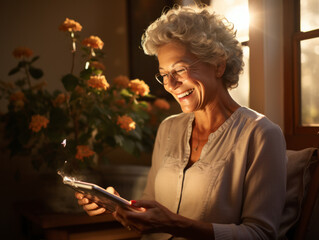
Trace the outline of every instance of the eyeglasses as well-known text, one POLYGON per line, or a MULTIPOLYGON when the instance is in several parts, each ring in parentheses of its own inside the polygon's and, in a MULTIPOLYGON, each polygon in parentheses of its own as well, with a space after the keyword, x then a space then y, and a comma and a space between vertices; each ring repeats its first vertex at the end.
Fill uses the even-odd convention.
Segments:
POLYGON ((165 85, 168 83, 169 75, 175 79, 175 80, 179 79, 183 79, 187 77, 187 72, 191 66, 195 65, 196 64, 201 60, 199 59, 190 64, 186 67, 185 66, 177 67, 168 72, 164 73, 159 73, 155 74, 155 77, 158 82, 163 85, 165 85))

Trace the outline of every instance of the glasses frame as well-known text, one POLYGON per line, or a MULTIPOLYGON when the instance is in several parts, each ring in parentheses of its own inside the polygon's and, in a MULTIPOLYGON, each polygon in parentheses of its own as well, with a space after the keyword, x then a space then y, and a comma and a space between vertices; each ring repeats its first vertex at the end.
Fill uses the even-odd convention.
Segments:
MULTIPOLYGON (((200 62, 200 59, 198 59, 196 60, 188 65, 189 66, 183 66, 179 68, 184 68, 187 74, 189 69, 189 68, 194 65, 200 62)), ((177 69, 172 69, 172 70, 167 72, 167 75, 169 75, 176 80, 177 80, 175 76, 177 75, 175 74, 179 75, 178 74, 176 70, 177 69)), ((163 82, 158 78, 161 77, 163 78, 161 73, 156 73, 155 75, 155 79, 162 85, 167 85, 167 83, 165 84, 163 80, 163 82)))

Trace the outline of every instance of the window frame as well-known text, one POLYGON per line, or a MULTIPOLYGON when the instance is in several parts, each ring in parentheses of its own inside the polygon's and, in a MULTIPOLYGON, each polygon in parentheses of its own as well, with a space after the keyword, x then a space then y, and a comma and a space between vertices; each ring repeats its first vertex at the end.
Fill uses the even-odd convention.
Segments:
POLYGON ((300 114, 301 110, 301 73, 300 50, 300 42, 306 39, 310 39, 315 37, 319 37, 319 29, 306 32, 300 32, 300 0, 284 0, 284 4, 283 8, 284 14, 284 72, 284 105, 285 109, 284 114, 285 135, 288 149, 299 149, 312 146, 313 147, 319 147, 319 127, 315 126, 302 126, 300 114))

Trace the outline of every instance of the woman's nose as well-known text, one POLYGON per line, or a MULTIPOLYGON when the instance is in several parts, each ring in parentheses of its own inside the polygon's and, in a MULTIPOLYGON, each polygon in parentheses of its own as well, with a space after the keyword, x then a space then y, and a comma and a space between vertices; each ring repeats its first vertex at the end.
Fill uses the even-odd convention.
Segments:
POLYGON ((178 79, 178 78, 174 76, 174 75, 170 73, 169 75, 168 73, 168 80, 166 85, 165 86, 167 90, 171 91, 177 88, 181 83, 178 79))

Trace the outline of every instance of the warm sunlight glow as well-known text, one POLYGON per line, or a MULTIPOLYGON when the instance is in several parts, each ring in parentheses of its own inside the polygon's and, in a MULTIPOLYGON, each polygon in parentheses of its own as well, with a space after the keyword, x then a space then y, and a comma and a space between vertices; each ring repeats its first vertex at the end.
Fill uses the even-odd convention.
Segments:
POLYGON ((237 37, 240 42, 247 41, 248 39, 249 22, 250 18, 249 15, 249 11, 247 7, 243 5, 238 6, 233 8, 230 8, 227 12, 225 16, 230 22, 234 23, 234 26, 237 31, 237 37))
MULTIPOLYGON (((237 29, 237 39, 241 42, 245 42, 249 40, 249 22, 251 19, 249 15, 248 0, 211 0, 211 6, 213 10, 217 13, 222 15, 226 17, 228 21, 232 22, 236 31, 237 29)), ((239 77, 239 84, 237 88, 231 90, 230 94, 240 105, 249 107, 249 91, 250 87, 249 76, 249 50, 250 50, 248 46, 243 46, 244 62, 245 64, 243 73, 239 77)))
POLYGON ((248 41, 249 35, 249 22, 250 20, 248 4, 248 0, 211 0, 211 5, 214 10, 219 14, 224 15, 227 19, 229 21, 233 23, 234 27, 237 31, 237 37, 240 42, 247 41, 248 41))
POLYGON ((304 1, 300 1, 300 20, 301 18, 300 25, 301 31, 310 31, 319 28, 319 2, 318 0, 302 0, 304 1))

